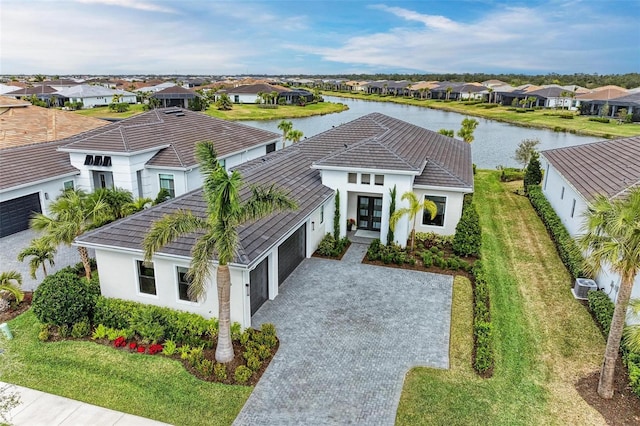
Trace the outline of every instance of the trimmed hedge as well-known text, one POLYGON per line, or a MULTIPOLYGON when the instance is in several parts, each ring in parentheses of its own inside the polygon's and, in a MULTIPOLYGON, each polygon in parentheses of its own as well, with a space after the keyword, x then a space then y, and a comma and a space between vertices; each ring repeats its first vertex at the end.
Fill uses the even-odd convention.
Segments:
POLYGON ((479 216, 472 202, 472 196, 465 196, 461 218, 456 227, 455 234, 452 244, 453 251, 459 256, 479 256, 480 252, 482 236, 479 220, 479 216))
POLYGON ((576 242, 570 235, 562 223, 559 217, 546 198, 539 186, 535 185, 527 186, 527 195, 531 204, 544 224, 547 230, 555 244, 558 253, 562 261, 574 279, 580 277, 589 277, 584 267, 584 259, 576 242))
POLYGON ((495 361, 494 357, 493 326, 490 316, 490 303, 489 288, 483 266, 482 261, 478 260, 474 265, 473 272, 475 278, 474 293, 474 309, 473 330, 475 341, 475 358, 473 362, 473 366, 476 371, 481 374, 487 373, 493 366, 495 361))
POLYGON ((33 297, 32 308, 35 315, 41 323, 62 326, 70 327, 79 322, 91 318, 100 289, 96 278, 88 282, 74 273, 64 269, 46 277, 35 291, 33 297))

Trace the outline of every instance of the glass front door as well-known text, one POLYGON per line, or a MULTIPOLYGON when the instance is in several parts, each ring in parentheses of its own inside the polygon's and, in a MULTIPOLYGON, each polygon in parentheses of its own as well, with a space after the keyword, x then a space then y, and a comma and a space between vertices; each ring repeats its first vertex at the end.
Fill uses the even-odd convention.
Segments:
POLYGON ((360 229, 376 231, 380 231, 381 227, 382 209, 382 205, 383 201, 381 197, 358 196, 358 228, 360 229))

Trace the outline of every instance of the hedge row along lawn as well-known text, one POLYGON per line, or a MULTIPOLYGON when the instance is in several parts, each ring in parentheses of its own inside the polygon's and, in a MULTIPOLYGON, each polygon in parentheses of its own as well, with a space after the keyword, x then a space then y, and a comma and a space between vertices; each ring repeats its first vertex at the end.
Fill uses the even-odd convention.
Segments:
POLYGON ((324 95, 384 102, 390 102, 450 111, 472 116, 476 116, 526 127, 544 128, 606 138, 635 136, 640 134, 640 123, 626 124, 619 125, 616 119, 611 119, 610 123, 601 123, 588 120, 592 116, 576 116, 571 119, 562 118, 561 116, 571 112, 564 110, 544 109, 522 112, 514 111, 511 106, 501 106, 485 108, 483 104, 476 104, 463 102, 428 99, 423 100, 403 97, 358 94, 345 92, 321 91, 324 95))
POLYGON ((88 341, 39 342, 37 336, 41 326, 30 310, 8 323, 14 335, 14 340, 2 342, 6 351, 15 361, 17 368, 5 372, 0 380, 105 407, 177 425, 200 425, 204 424, 227 425, 231 424, 241 409, 252 390, 250 387, 225 385, 203 381, 193 376, 177 361, 164 357, 132 354, 88 341))
POLYGON ((474 202, 479 213, 483 234, 482 257, 490 289, 491 317, 494 324, 495 364, 492 378, 482 379, 475 374, 470 363, 473 340, 471 331, 472 297, 470 284, 460 276, 455 282, 453 295, 450 370, 413 369, 407 375, 397 415, 397 425, 510 425, 567 424, 600 425, 605 422, 598 412, 583 401, 573 385, 578 379, 598 369, 604 352, 604 339, 585 307, 571 296, 571 279, 559 258, 545 228, 531 207, 528 199, 513 192, 522 182, 504 183, 499 182, 499 172, 479 171, 476 176, 474 202))

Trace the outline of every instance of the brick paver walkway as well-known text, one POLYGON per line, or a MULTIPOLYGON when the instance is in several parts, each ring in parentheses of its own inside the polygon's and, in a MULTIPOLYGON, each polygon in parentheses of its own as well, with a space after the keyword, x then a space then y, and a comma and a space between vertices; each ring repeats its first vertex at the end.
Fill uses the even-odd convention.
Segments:
POLYGON ((266 302, 253 318, 254 328, 267 321, 276 324, 281 344, 278 352, 235 421, 233 425, 393 425, 405 374, 412 366, 449 367, 448 355, 452 286, 452 277, 421 272, 360 264, 367 247, 363 244, 353 244, 341 262, 315 258, 305 260, 281 286, 279 295, 275 300, 266 302))

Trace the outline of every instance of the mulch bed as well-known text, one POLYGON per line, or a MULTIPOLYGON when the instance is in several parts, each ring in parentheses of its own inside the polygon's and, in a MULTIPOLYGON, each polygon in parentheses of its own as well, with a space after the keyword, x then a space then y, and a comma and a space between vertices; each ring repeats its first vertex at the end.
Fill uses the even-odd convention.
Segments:
POLYGON ((33 294, 32 292, 24 292, 24 298, 22 302, 18 305, 14 306, 14 302, 12 305, 7 311, 0 313, 0 323, 8 322, 9 321, 28 310, 31 306, 33 294))
POLYGON ((326 259, 337 260, 341 260, 348 250, 348 249, 352 243, 350 240, 342 252, 338 257, 328 256, 321 255, 317 249, 312 255, 312 257, 322 258, 326 259))
POLYGON ((613 398, 609 400, 601 398, 597 392, 600 371, 596 371, 582 378, 575 384, 575 388, 584 400, 601 414, 605 419, 608 425, 623 426, 636 426, 640 424, 640 400, 631 390, 628 383, 628 374, 626 369, 623 365, 619 356, 618 358, 615 371, 614 386, 614 394, 613 398))

